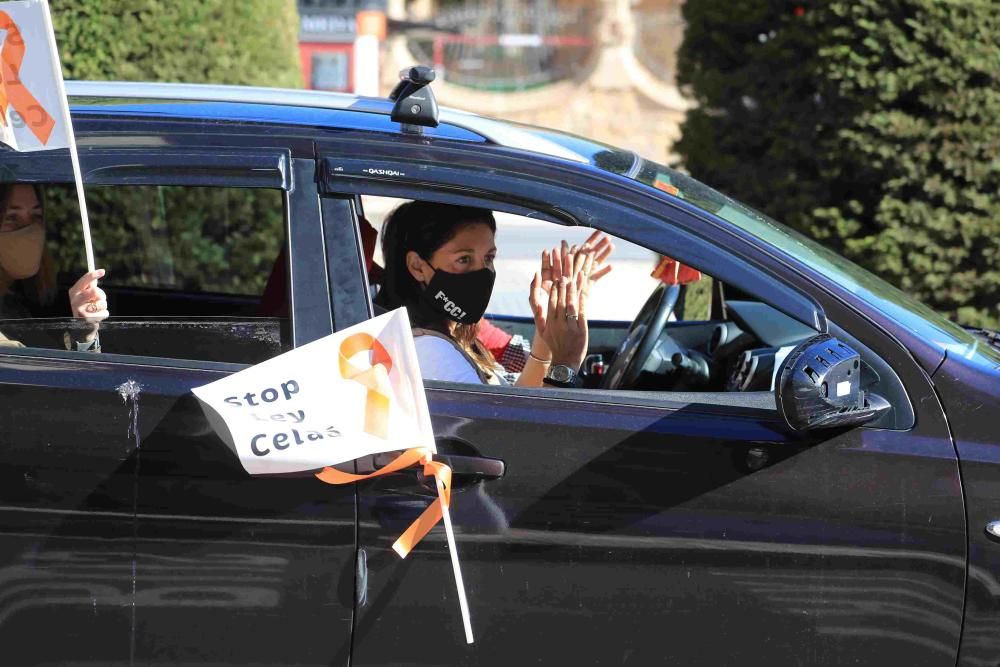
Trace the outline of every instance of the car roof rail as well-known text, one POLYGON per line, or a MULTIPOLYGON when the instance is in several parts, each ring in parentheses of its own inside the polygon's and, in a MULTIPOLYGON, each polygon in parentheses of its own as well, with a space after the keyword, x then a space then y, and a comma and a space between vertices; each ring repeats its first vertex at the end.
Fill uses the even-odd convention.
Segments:
MULTIPOLYGON (((80 81, 70 80, 65 82, 66 91, 74 107, 86 98, 123 101, 194 102, 216 102, 272 105, 356 111, 390 116, 395 103, 387 98, 362 97, 351 94, 301 89, 289 89, 228 85, 153 82, 105 81, 80 81)), ((487 141, 510 148, 520 149, 586 164, 588 159, 571 148, 506 122, 454 109, 440 109, 440 119, 449 125, 467 130, 482 137, 487 141)), ((418 114, 433 113, 436 122, 431 127, 437 127, 439 111, 435 100, 428 109, 422 103, 418 114)), ((409 98, 414 91, 409 89, 405 96, 402 81, 395 87, 400 91, 396 96, 396 100, 409 98)), ((425 83, 414 90, 432 91, 425 83)), ((411 131, 422 126, 407 122, 411 131)), ((414 75, 419 81, 422 75, 418 72, 414 75)), ((408 68, 407 75, 416 68, 408 68)))
POLYGON ((403 132, 415 134, 423 134, 423 127, 437 127, 439 123, 439 112, 437 102, 430 84, 436 77, 435 69, 419 65, 401 70, 399 82, 387 98, 395 103, 391 113, 391 120, 400 123, 403 132))
POLYGON ((325 91, 228 85, 152 82, 100 81, 79 81, 71 80, 66 82, 67 95, 72 98, 115 98, 123 100, 141 100, 219 102, 278 105, 333 109, 350 109, 386 114, 390 108, 385 99, 360 97, 352 94, 325 91))

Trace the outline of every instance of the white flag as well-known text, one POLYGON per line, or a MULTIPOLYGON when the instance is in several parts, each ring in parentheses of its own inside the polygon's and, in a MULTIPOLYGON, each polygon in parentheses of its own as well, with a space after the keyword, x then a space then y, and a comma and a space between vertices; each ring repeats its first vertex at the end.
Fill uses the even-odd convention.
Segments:
POLYGON ((401 308, 308 344, 210 384, 193 389, 217 434, 234 450, 248 474, 269 474, 313 470, 370 454, 419 447, 435 451, 434 438, 406 309, 401 308))
POLYGON ((69 147, 71 127, 63 83, 60 62, 46 0, 22 0, 0 3, 0 34, 3 40, 0 49, 0 141, 19 151, 49 150, 69 147))
POLYGON ((249 474, 272 474, 325 469, 316 477, 329 484, 351 483, 422 462, 425 473, 434 477, 439 496, 391 547, 404 558, 439 519, 444 524, 467 643, 473 642, 470 614, 450 516, 451 472, 447 466, 430 458, 437 450, 406 308, 400 308, 271 359, 213 383, 193 389, 216 433, 232 448, 249 474), (392 450, 407 450, 386 467, 367 475, 351 475, 328 467, 363 456, 392 450))

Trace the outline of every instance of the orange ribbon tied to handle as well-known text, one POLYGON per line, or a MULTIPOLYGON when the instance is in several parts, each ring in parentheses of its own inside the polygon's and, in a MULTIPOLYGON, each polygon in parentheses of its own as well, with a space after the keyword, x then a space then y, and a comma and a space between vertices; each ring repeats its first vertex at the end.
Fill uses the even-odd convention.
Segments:
POLYGON ((388 437, 388 422, 391 399, 391 386, 388 375, 392 367, 392 359, 383 345, 374 337, 366 333, 357 333, 346 338, 341 344, 339 351, 339 369, 343 378, 361 383, 368 388, 365 411, 365 431, 371 434, 384 439, 388 437), (350 360, 360 352, 371 352, 370 366, 366 368, 359 367, 350 360))
POLYGON ((443 517, 444 508, 450 506, 452 474, 451 468, 443 463, 431 460, 430 451, 426 450, 428 455, 423 459, 424 467, 423 471, 426 476, 435 478, 439 485, 439 498, 428 506, 425 510, 403 533, 391 547, 401 558, 405 558, 409 553, 443 517))
POLYGON ((20 70, 25 54, 25 43, 17 25, 6 12, 0 11, 0 30, 5 30, 7 34, 0 52, 0 123, 7 125, 6 117, 8 105, 12 106, 36 137, 43 145, 47 144, 56 122, 36 98, 29 92, 20 79, 20 70))
MULTIPOLYGON (((401 558, 405 558, 438 522, 443 522, 455 579, 459 602, 467 643, 474 643, 468 603, 458 558, 456 543, 449 511, 452 483, 452 472, 449 466, 433 460, 433 450, 428 447, 416 447, 404 451, 385 466, 369 474, 350 474, 328 466, 315 475, 320 481, 330 484, 345 484, 358 482, 393 473, 416 464, 422 464, 424 474, 435 479, 438 496, 391 546, 401 558)), ((367 388, 365 411, 365 431, 384 439, 388 439, 388 421, 392 392, 389 374, 393 362, 385 347, 372 335, 361 332, 344 338, 338 351, 340 372, 343 378, 361 383, 367 388), (366 368, 358 367, 351 359, 364 352, 370 352, 370 365, 366 368)))
POLYGON ((315 474, 317 478, 328 484, 346 484, 374 478, 395 472, 419 463, 423 464, 424 475, 435 477, 440 484, 441 496, 431 503, 419 517, 405 530, 392 547, 401 558, 405 558, 412 550, 443 517, 443 506, 450 506, 452 473, 450 467, 440 462, 432 461, 432 451, 426 448, 413 448, 405 451, 380 469, 368 474, 360 475, 348 473, 329 467, 315 474))
POLYGON ((377 477, 401 470, 417 463, 422 463, 424 474, 435 478, 438 496, 403 533, 391 547, 401 558, 405 558, 439 521, 443 521, 454 573, 459 602, 467 644, 474 641, 467 598, 459 564, 454 534, 450 519, 449 510, 451 495, 452 472, 449 466, 432 460, 432 451, 428 448, 420 447, 406 450, 385 466, 372 473, 361 475, 346 473, 329 466, 316 474, 317 479, 329 484, 343 484, 356 482, 377 477))

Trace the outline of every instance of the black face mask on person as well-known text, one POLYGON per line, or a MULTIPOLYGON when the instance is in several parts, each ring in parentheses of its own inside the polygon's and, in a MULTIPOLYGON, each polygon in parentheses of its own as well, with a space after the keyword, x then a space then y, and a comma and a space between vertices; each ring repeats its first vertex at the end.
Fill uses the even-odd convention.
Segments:
POLYGON ((462 273, 452 273, 439 269, 434 269, 434 275, 420 296, 420 308, 429 314, 442 315, 460 324, 472 324, 479 321, 485 312, 491 297, 496 275, 494 269, 484 268, 478 270, 462 273))

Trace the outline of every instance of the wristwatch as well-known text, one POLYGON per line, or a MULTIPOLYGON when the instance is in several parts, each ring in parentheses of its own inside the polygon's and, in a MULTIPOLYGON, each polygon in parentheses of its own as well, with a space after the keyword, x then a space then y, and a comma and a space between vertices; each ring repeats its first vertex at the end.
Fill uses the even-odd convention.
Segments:
POLYGON ((547 385, 566 388, 573 388, 578 386, 579 375, 577 371, 570 367, 565 365, 551 365, 547 371, 542 381, 547 385))

